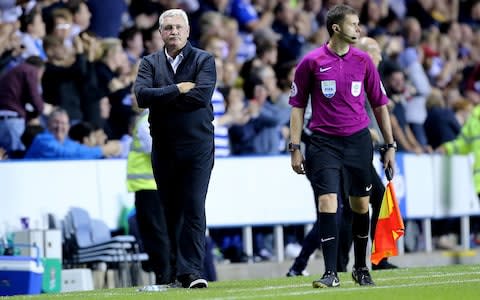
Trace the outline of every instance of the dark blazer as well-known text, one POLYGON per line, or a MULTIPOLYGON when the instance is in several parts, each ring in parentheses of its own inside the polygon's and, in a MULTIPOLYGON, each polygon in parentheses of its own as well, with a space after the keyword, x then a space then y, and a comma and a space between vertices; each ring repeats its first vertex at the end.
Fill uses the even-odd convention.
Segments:
POLYGON ((184 57, 175 74, 167 58, 163 49, 142 59, 134 86, 134 90, 140 107, 150 109, 149 121, 152 138, 162 143, 181 145, 182 144, 213 143, 213 109, 211 101, 216 81, 216 73, 214 57, 209 53, 194 47, 188 42, 182 50, 184 57), (195 87, 185 94, 181 94, 176 84, 185 81, 195 82, 195 87))

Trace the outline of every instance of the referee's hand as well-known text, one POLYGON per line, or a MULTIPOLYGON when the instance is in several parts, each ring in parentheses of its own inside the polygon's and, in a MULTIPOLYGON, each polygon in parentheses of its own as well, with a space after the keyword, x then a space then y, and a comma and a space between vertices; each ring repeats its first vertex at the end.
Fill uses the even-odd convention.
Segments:
POLYGON ((298 174, 305 174, 304 161, 305 163, 304 157, 301 151, 299 150, 293 150, 295 151, 291 152, 291 161, 292 169, 298 174))

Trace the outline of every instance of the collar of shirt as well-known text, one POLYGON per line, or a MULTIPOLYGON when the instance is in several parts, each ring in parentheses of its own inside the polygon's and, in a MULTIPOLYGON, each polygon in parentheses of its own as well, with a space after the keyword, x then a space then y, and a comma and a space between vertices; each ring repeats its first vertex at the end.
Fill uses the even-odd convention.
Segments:
POLYGON ((171 65, 174 72, 175 74, 179 65, 182 61, 184 57, 183 52, 183 51, 178 54, 175 58, 172 57, 168 54, 166 49, 165 48, 165 53, 168 61, 171 65))

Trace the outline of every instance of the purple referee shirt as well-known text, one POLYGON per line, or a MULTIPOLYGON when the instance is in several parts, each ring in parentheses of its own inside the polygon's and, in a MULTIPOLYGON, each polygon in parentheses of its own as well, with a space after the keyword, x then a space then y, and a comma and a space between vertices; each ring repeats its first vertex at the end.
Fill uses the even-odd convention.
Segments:
POLYGON ((289 103, 294 107, 305 108, 311 95, 312 114, 308 128, 314 132, 319 131, 328 134, 340 136, 349 136, 367 127, 370 121, 365 108, 365 91, 372 107, 373 108, 388 104, 388 99, 375 66, 367 53, 352 47, 351 46, 347 54, 342 57, 331 51, 326 44, 305 55, 296 68, 295 77, 291 91, 289 103))

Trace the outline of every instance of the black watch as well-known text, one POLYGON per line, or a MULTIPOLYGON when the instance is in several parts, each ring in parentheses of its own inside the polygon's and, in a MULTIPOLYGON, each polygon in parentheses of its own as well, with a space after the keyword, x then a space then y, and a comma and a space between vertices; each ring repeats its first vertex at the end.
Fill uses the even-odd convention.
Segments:
POLYGON ((386 151, 387 150, 390 148, 393 148, 396 152, 397 150, 397 144, 395 141, 392 143, 385 144, 386 151))
POLYGON ((300 150, 300 144, 289 143, 288 146, 288 148, 287 148, 289 152, 294 152, 296 150, 300 150))

